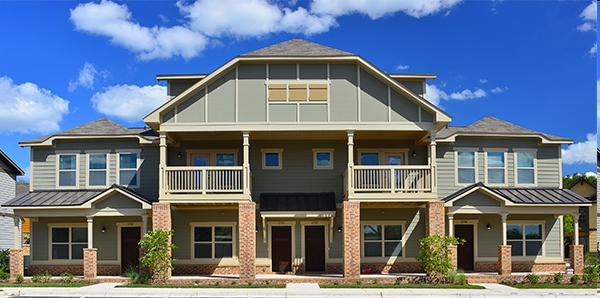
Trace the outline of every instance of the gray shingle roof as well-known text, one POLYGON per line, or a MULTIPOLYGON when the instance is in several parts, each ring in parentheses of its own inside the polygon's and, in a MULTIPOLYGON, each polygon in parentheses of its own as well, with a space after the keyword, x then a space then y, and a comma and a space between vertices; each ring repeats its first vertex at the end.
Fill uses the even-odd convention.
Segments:
POLYGON ((24 171, 15 163, 1 150, 0 151, 0 161, 4 164, 11 170, 13 175, 18 176, 24 175, 24 171))
POLYGON ((481 181, 461 189, 443 199, 446 203, 447 202, 459 197, 475 188, 484 188, 513 203, 518 204, 554 204, 558 205, 581 204, 590 204, 591 201, 567 189, 544 187, 491 187, 484 185, 481 181))
POLYGON ((335 194, 332 192, 325 192, 323 193, 262 193, 260 196, 260 212, 267 211, 336 211, 335 198, 335 194))
POLYGON ((148 140, 153 140, 158 138, 158 136, 155 132, 148 128, 126 128, 106 118, 102 118, 52 135, 43 136, 18 143, 22 145, 34 144, 43 142, 54 136, 125 136, 129 135, 134 136, 140 136, 148 140))
POLYGON ((556 136, 531 130, 506 121, 491 116, 487 116, 468 126, 449 126, 439 131, 436 135, 436 139, 444 139, 453 135, 458 134, 466 135, 471 134, 475 135, 488 134, 526 135, 538 135, 553 141, 565 141, 569 142, 572 140, 556 136))
POLYGON ((52 190, 28 192, 22 194, 2 204, 2 207, 56 207, 79 206, 100 195, 103 193, 113 189, 119 189, 142 201, 152 204, 150 200, 128 188, 114 184, 107 189, 85 190, 52 190))
POLYGON ((355 54, 343 51, 318 44, 297 38, 259 49, 245 54, 240 55, 240 57, 325 57, 348 56, 355 56, 355 54))

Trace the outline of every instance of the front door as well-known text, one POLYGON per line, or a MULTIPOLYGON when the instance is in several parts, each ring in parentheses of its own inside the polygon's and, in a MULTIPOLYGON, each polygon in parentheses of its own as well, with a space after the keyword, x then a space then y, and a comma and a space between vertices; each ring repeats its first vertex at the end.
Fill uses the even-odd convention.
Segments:
POLYGON ((461 245, 458 245, 458 267, 466 271, 470 270, 474 270, 474 236, 473 225, 454 225, 455 233, 455 237, 460 238, 465 240, 465 243, 461 245))
POLYGON ((121 227, 121 272, 125 272, 129 267, 137 268, 139 265, 139 248, 140 248, 138 244, 141 238, 141 227, 121 227))
POLYGON ((314 271, 325 272, 325 226, 305 226, 305 271, 309 272, 314 271))
POLYGON ((287 272, 291 271, 292 265, 292 235, 291 226, 273 226, 271 231, 272 242, 271 246, 272 258, 272 272, 287 272))

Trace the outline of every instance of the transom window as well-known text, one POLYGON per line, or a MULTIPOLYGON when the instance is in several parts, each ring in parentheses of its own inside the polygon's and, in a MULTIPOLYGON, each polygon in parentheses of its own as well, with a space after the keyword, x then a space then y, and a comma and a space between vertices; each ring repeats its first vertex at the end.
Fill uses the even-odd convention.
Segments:
POLYGON ((302 81, 291 83, 268 83, 268 100, 271 101, 291 102, 308 101, 328 101, 328 84, 324 83, 301 83, 302 81))
POLYGON ((490 184, 506 184, 506 173, 505 152, 486 152, 487 172, 487 182, 490 184))
POLYGON ((476 151, 457 151, 456 154, 457 181, 457 183, 462 184, 471 184, 476 182, 476 151))
POLYGON ((73 186, 77 186, 77 154, 59 154, 58 157, 58 186, 66 187, 73 186))
POLYGON ((516 166, 517 184, 535 184, 535 152, 531 151, 521 151, 516 153, 516 166))
POLYGON ((215 226, 195 226, 193 229, 193 242, 194 258, 206 258, 210 259, 221 258, 232 258, 233 256, 234 239, 233 234, 233 226, 225 225, 219 225, 215 226))
POLYGON ((379 257, 402 256, 402 224, 362 224, 363 235, 362 233, 363 241, 363 253, 364 257, 379 257))
POLYGON ((507 244, 512 246, 511 252, 512 256, 539 256, 543 255, 542 248, 543 241, 542 224, 507 224, 507 233, 506 231, 507 244))
POLYGON ((99 154, 93 153, 95 154, 88 154, 88 186, 106 186, 107 182, 107 154, 103 153, 97 153, 99 154))
POLYGON ((119 159, 118 163, 119 167, 119 184, 124 186, 135 187, 139 186, 138 165, 138 153, 134 152, 123 152, 119 154, 119 159))
POLYGON ((51 259, 61 259, 70 260, 83 259, 83 249, 87 247, 88 238, 87 237, 87 227, 51 227, 51 259))
POLYGON ((282 169, 282 155, 283 149, 263 149, 261 150, 262 154, 262 169, 268 170, 269 169, 282 169))
POLYGON ((333 149, 313 149, 313 158, 314 162, 313 167, 315 169, 333 169, 333 149))

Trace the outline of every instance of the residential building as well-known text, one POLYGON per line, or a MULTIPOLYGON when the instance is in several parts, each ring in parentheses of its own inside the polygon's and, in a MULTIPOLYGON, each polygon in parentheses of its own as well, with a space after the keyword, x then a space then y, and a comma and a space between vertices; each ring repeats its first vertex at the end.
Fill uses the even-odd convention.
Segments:
MULTIPOLYGON (((127 129, 104 118, 64 132, 20 143, 31 148, 31 192, 7 203, 19 217, 31 217, 32 249, 29 273, 71 271, 88 276, 119 274, 128 266, 137 264, 137 242, 148 229, 174 229, 174 275, 238 274, 241 280, 253 280, 258 273, 337 273, 349 278, 357 278, 365 267, 373 272, 422 272, 423 266, 416 259, 421 238, 431 235, 456 235, 468 241, 454 250, 458 266, 467 270, 507 273, 514 271, 565 271, 561 222, 564 214, 578 214, 579 207, 591 205, 586 199, 561 187, 561 145, 573 142, 568 139, 537 132, 488 116, 466 127, 449 126, 452 117, 426 99, 426 80, 435 79, 434 74, 387 74, 358 55, 296 39, 234 57, 210 74, 188 75, 159 75, 156 79, 167 82, 167 102, 144 118, 148 129, 127 129)), ((582 245, 574 245, 575 254, 579 256, 582 245)))
POLYGON ((588 207, 586 206, 580 207, 579 217, 573 219, 579 221, 579 226, 580 230, 578 232, 579 241, 584 247, 584 252, 588 252, 594 255, 598 253, 596 242, 597 244, 597 186, 591 183, 585 178, 582 177, 572 183, 567 188, 577 194, 588 199, 592 205, 588 207))
MULTIPOLYGON (((11 199, 13 199, 16 191, 16 181, 18 176, 24 175, 24 171, 19 167, 0 149, 0 206, 4 203, 11 199)), ((0 207, 0 250, 4 250, 15 247, 15 239, 20 240, 22 235, 15 233, 15 226, 21 226, 18 218, 14 216, 13 210, 9 208, 0 207)))

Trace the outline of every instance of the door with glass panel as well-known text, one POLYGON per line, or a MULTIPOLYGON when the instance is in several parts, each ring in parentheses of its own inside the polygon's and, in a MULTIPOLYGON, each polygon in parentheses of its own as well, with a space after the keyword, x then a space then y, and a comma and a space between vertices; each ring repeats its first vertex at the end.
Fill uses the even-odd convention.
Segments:
MULTIPOLYGON (((192 176, 189 182, 193 184, 192 189, 197 190, 201 190, 205 188, 203 177, 203 170, 192 171, 192 176)), ((190 156, 191 164, 193 166, 201 167, 205 167, 209 165, 210 158, 208 154, 194 154, 190 156)))

